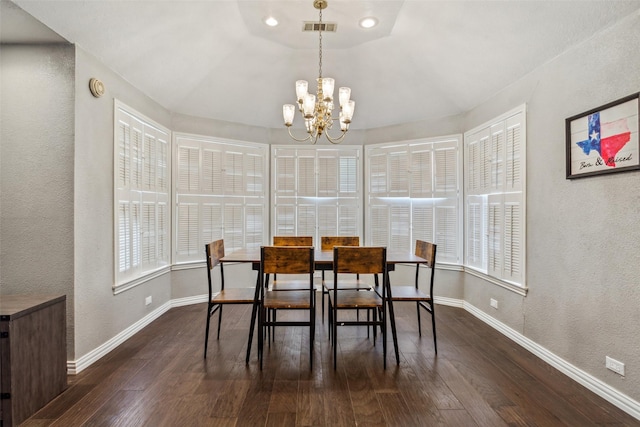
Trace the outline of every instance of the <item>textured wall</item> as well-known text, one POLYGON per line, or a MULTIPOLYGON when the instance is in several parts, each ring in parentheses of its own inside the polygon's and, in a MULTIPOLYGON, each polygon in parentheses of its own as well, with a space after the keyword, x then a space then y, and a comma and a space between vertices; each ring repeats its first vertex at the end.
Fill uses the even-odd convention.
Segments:
POLYGON ((466 278, 465 300, 488 313, 574 365, 635 399, 640 401, 640 311, 637 306, 640 299, 640 228, 638 224, 640 172, 636 171, 574 180, 565 180, 565 144, 564 119, 633 93, 640 91, 640 14, 636 13, 543 66, 467 115, 465 128, 470 129, 522 103, 527 102, 527 284, 530 292, 523 298, 478 279, 466 278), (606 369, 604 363, 607 355, 626 363, 626 377, 621 377, 606 369), (499 299, 501 308, 497 311, 489 308, 489 298, 499 299))
POLYGON ((166 274, 118 295, 113 295, 112 286, 114 282, 113 229, 114 204, 113 199, 113 121, 114 97, 155 121, 168 127, 170 120, 170 113, 161 107, 80 48, 76 48, 75 153, 75 259, 76 331, 75 353, 78 358, 104 343, 168 301, 171 295, 170 274, 166 274), (106 93, 100 98, 95 98, 89 93, 88 83, 91 77, 99 78, 106 86, 106 93), (153 304, 145 306, 146 296, 152 296, 153 304))
POLYGON ((0 45, 1 70, 0 141, 0 289, 1 295, 18 294, 67 294, 68 354, 73 357, 74 250, 73 243, 74 200, 73 195, 74 133, 74 60, 73 47, 68 45, 52 45, 37 47, 19 47, 11 45, 0 45))

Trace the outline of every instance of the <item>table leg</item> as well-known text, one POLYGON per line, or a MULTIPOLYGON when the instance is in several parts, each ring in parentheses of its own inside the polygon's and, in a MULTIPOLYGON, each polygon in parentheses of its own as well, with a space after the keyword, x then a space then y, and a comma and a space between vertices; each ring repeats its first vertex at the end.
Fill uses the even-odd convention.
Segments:
POLYGON ((389 274, 387 271, 387 302, 389 311, 389 315, 391 326, 395 353, 397 365, 399 365, 399 354, 397 338, 397 334, 395 322, 395 317, 393 305, 392 300, 391 287, 389 274))
POLYGON ((256 283, 254 297, 254 301, 252 309, 249 338, 248 341, 248 346, 246 356, 246 364, 249 363, 252 344, 257 313, 258 308, 259 282, 259 273, 256 280, 256 283))

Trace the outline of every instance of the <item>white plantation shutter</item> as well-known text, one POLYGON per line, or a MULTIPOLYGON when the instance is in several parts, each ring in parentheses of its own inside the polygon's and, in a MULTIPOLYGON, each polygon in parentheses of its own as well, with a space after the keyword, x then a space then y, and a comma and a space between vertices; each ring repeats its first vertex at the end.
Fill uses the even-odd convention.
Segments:
POLYGON ((479 158, 480 176, 480 181, 479 186, 482 192, 488 192, 491 187, 492 170, 491 163, 491 149, 490 130, 487 128, 480 132, 479 146, 480 154, 479 158))
POLYGON ((488 260, 488 265, 487 269, 490 274, 499 278, 502 266, 502 244, 503 222, 503 214, 502 210, 503 206, 502 199, 502 195, 489 195, 488 200, 488 217, 487 238, 488 252, 487 256, 488 260))
POLYGON ((407 250, 407 248, 411 246, 410 221, 410 204, 406 202, 402 204, 397 203, 390 206, 391 224, 391 233, 390 240, 387 247, 391 250, 397 250, 402 251, 407 250))
POLYGON ((221 238, 225 239, 225 251, 229 252, 246 247, 258 247, 266 242, 266 230, 264 225, 267 220, 265 175, 267 156, 267 146, 255 144, 182 134, 175 134, 174 143, 178 161, 174 163, 175 170, 176 242, 174 249, 174 259, 176 263, 196 262, 204 260, 204 245, 210 242, 221 238))
POLYGON ((169 147, 169 131, 120 103, 116 101, 114 108, 114 193, 115 282, 113 288, 116 293, 135 285, 147 276, 163 269, 168 269, 170 258, 168 250, 170 231, 169 213, 168 209, 169 191, 167 184, 169 177, 170 152, 169 147))
POLYGON ((337 222, 337 231, 336 235, 341 236, 359 236, 360 232, 359 225, 362 221, 359 200, 353 200, 349 201, 341 201, 338 206, 337 218, 339 219, 337 222))
POLYGON ((313 237, 314 245, 319 245, 322 236, 335 235, 351 235, 362 236, 362 211, 360 161, 361 147, 347 146, 336 148, 285 146, 272 146, 272 180, 274 187, 272 194, 272 235, 308 235, 313 237))
POLYGON ((503 187, 503 171, 505 140, 504 123, 500 121, 500 123, 492 125, 490 129, 490 148, 491 152, 489 164, 490 164, 490 170, 491 180, 490 187, 492 191, 500 191, 503 187))
POLYGON ((317 209, 316 204, 308 200, 299 202, 296 210, 297 214, 297 218, 296 222, 297 226, 291 235, 308 236, 314 236, 316 232, 317 216, 317 209))
POLYGON ((200 204, 201 219, 201 223, 195 226, 200 229, 201 241, 206 242, 211 242, 223 238, 223 201, 219 199, 218 201, 205 202, 200 204))
POLYGON ((523 113, 519 113, 514 116, 510 117, 506 120, 506 135, 505 176, 505 191, 523 191, 522 183, 523 179, 522 168, 522 159, 523 155, 522 148, 522 139, 523 113))
POLYGON ((265 228, 265 208, 264 204, 256 203, 257 204, 249 203, 246 208, 245 223, 245 240, 247 248, 259 248, 264 242, 265 228))
POLYGON ((504 217, 503 240, 504 257, 501 278, 514 282, 522 282, 523 252, 522 243, 522 206, 517 194, 512 193, 505 195, 504 201, 504 217))
POLYGON ((177 190, 183 193, 197 193, 200 188, 200 177, 199 148, 198 146, 180 146, 177 151, 178 159, 178 173, 177 190))
POLYGON ((465 232, 466 248, 466 263, 471 266, 480 269, 484 268, 485 264, 485 245, 486 205, 486 197, 482 196, 468 196, 466 203, 466 228, 465 232))
MULTIPOLYGON (((221 149, 209 148, 202 148, 202 191, 211 194, 223 194, 223 175, 222 158, 223 154, 221 149)), ((199 147, 194 147, 190 150, 194 156, 194 164, 200 151, 199 147)), ((182 185, 181 179, 179 181, 179 190, 190 188, 182 185)), ((181 166, 181 174, 188 174, 189 169, 183 170, 181 166)), ((194 177, 197 183, 197 175, 194 177)), ((195 190, 201 190, 197 186, 195 190)), ((197 169, 193 171, 197 173, 197 169)))
POLYGON ((369 193, 373 195, 387 195, 387 177, 388 173, 387 162, 387 154, 385 149, 370 149, 368 152, 367 159, 369 167, 369 172, 368 176, 369 180, 369 193))
POLYGON ((430 242, 435 242, 434 235, 434 208, 432 202, 425 202, 415 201, 412 205, 412 235, 414 239, 430 242))
POLYGON ((438 262, 459 263, 462 257, 461 232, 460 186, 461 182, 461 137, 436 138, 391 145, 383 144, 367 147, 367 175, 369 192, 367 199, 369 206, 365 220, 367 227, 367 244, 386 245, 393 250, 414 251, 416 239, 428 241, 438 244, 438 262))
POLYGON ((389 245, 390 237, 389 226, 390 228, 390 216, 389 207, 385 205, 371 205, 368 210, 370 218, 370 225, 367 245, 376 246, 385 246, 389 245))
POLYGON ((243 195, 245 191, 244 178, 244 152, 226 151, 224 156, 225 160, 223 167, 224 177, 224 195, 243 195))
POLYGON ((334 236, 338 235, 338 208, 335 202, 327 205, 321 204, 318 205, 318 221, 317 219, 318 235, 321 236, 334 236))
POLYGON ((336 197, 338 193, 339 167, 338 169, 339 153, 337 150, 323 150, 318 153, 317 161, 318 165, 318 189, 317 193, 318 197, 336 197))
POLYGON ((316 193, 316 169, 315 165, 316 161, 316 156, 314 150, 298 150, 296 161, 297 161, 297 171, 296 175, 297 183, 297 195, 304 197, 315 197, 316 193))
POLYGON ((459 221, 457 205, 448 205, 444 203, 435 206, 435 215, 436 219, 435 224, 435 242, 438 246, 437 248, 438 258, 441 262, 458 263, 460 262, 458 238, 459 232, 459 221))
POLYGON ((395 150, 389 153, 388 158, 389 184, 389 196, 401 197, 409 195, 409 178, 408 174, 409 170, 408 163, 408 147, 399 147, 395 150))
POLYGON ((199 228, 200 222, 200 210, 197 202, 182 202, 178 204, 176 215, 177 217, 177 253, 179 257, 188 258, 186 257, 197 256, 200 251, 199 242, 200 244, 200 232, 199 228))
MULTIPOLYGON (((225 243, 225 251, 228 250, 230 252, 244 248, 244 209, 241 202, 226 202, 224 208, 224 231, 223 236, 225 243)), ((202 243, 203 248, 205 243, 202 243)))
POLYGON ((276 205, 274 205, 274 220, 275 228, 272 235, 285 236, 292 236, 296 235, 296 211, 295 200, 282 200, 276 205))
POLYGON ((472 131, 465 134, 465 167, 468 172, 465 176, 466 201, 465 234, 465 264, 488 274, 517 286, 524 287, 525 275, 524 259, 526 219, 524 206, 525 196, 525 124, 526 110, 522 106, 472 131), (490 179, 486 180, 487 173, 490 179))
POLYGON ((414 148, 411 152, 410 185, 410 193, 412 198, 431 197, 433 190, 433 168, 431 145, 421 145, 414 148))

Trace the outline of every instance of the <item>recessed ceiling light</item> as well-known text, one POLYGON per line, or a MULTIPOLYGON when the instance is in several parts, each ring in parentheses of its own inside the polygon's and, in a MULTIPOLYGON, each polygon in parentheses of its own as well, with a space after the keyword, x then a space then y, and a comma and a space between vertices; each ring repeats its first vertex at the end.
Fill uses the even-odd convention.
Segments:
POLYGON ((378 20, 374 17, 365 17, 359 21, 359 25, 363 28, 371 28, 377 25, 378 24, 378 20))
POLYGON ((264 18, 264 20, 265 24, 269 26, 274 27, 278 25, 278 23, 277 19, 271 16, 264 18))

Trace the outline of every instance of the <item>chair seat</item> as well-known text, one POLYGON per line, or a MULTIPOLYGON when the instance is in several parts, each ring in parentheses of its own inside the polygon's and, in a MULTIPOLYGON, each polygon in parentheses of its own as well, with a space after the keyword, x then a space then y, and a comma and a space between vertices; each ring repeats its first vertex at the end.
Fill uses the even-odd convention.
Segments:
MULTIPOLYGON (((309 280, 276 280, 271 283, 269 287, 269 291, 294 291, 301 290, 308 291, 309 287, 309 280)), ((318 290, 317 285, 314 285, 314 290, 318 290)))
POLYGON ((312 301, 309 300, 309 291, 292 290, 284 292, 278 291, 270 291, 265 293, 264 297, 263 306, 270 309, 309 309, 312 305, 312 301))
MULTIPOLYGON (((415 288, 415 286, 391 286, 392 299, 395 301, 431 301, 431 297, 427 295, 420 290, 415 288)), ((379 294, 382 292, 378 289, 375 290, 379 294)))
MULTIPOLYGON (((372 290, 372 285, 361 280, 353 279, 351 280, 340 280, 338 290, 372 290)), ((322 284, 325 290, 330 291, 334 290, 334 282, 331 280, 323 280, 322 284)))
POLYGON ((230 304, 237 303, 253 303, 254 301, 255 289, 251 288, 230 288, 221 291, 216 295, 212 298, 211 303, 226 303, 230 304))
MULTIPOLYGON (((352 290, 338 290, 337 305, 335 301, 331 301, 333 306, 340 309, 343 308, 373 308, 382 306, 382 298, 377 293, 372 291, 352 290)), ((330 298, 332 299, 334 295, 330 294, 330 298)))

